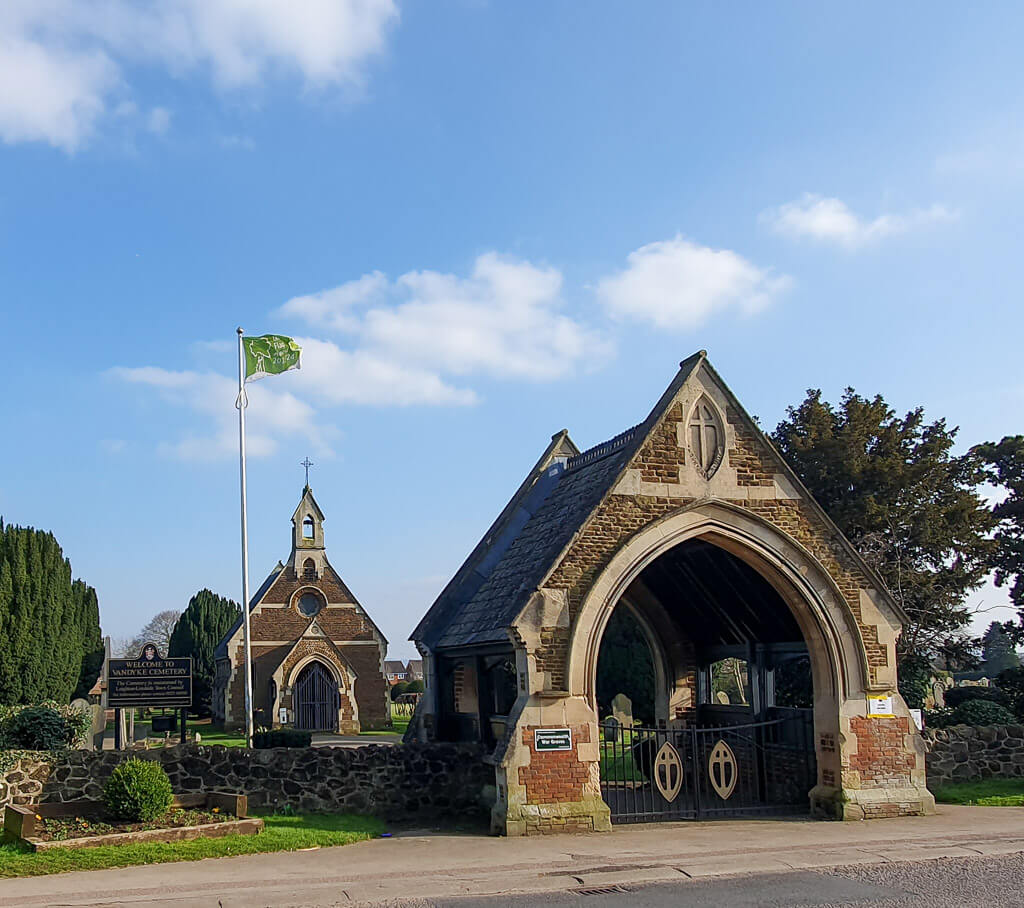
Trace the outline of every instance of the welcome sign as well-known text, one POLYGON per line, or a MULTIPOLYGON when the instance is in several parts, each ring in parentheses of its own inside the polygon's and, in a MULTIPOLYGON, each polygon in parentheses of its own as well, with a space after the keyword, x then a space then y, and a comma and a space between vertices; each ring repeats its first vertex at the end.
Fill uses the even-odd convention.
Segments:
POLYGON ((107 708, 148 707, 186 708, 192 705, 192 657, 162 658, 155 644, 147 643, 136 659, 109 659, 107 674, 107 708))

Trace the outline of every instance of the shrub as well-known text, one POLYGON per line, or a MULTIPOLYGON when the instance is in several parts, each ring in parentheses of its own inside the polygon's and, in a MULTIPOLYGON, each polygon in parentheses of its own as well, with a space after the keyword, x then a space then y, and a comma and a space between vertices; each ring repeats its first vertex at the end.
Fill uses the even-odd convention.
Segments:
POLYGON ((943 708, 935 710, 925 710, 923 713, 924 724, 926 728, 946 728, 956 723, 952 720, 952 710, 943 708))
POLYGON ((408 692, 408 683, 400 680, 390 687, 390 696, 392 700, 394 700, 408 692))
POLYGON ((171 784, 166 772, 160 764, 152 761, 131 758, 116 766, 104 787, 104 799, 107 809, 114 817, 135 822, 147 822, 159 817, 170 808, 173 798, 171 784))
POLYGON ((2 735, 5 747, 32 750, 58 750, 66 748, 75 741, 77 728, 51 706, 39 705, 26 707, 12 712, 3 724, 2 735))
POLYGON ((91 728, 91 716, 52 701, 44 701, 35 705, 0 706, 0 749, 57 750, 84 743, 91 728), (64 727, 58 734, 56 720, 42 713, 51 713, 64 727))
POLYGON ((999 725, 1014 724, 1015 718, 1011 712, 1003 706, 990 700, 976 699, 966 701, 952 710, 952 716, 953 724, 961 724, 975 726, 999 725))
POLYGON ((264 749, 278 747, 303 748, 311 745, 312 732, 282 728, 256 732, 253 736, 253 747, 257 749, 264 749))
POLYGON ((994 702, 1005 707, 1009 705, 1009 699, 1003 691, 995 687, 974 686, 953 687, 945 692, 944 697, 947 707, 954 709, 964 703, 974 701, 983 701, 994 702))
POLYGON ((912 654, 904 657, 898 664, 899 691, 908 707, 919 709, 923 707, 925 697, 929 694, 931 678, 934 672, 928 659, 924 657, 912 654))
POLYGON ((1024 668, 1018 667, 1005 670, 996 679, 999 687, 1006 695, 1009 702, 1008 705, 1016 715, 1018 720, 1024 721, 1024 668))
POLYGON ((423 680, 416 679, 407 683, 406 693, 411 694, 420 694, 425 692, 425 686, 423 680))

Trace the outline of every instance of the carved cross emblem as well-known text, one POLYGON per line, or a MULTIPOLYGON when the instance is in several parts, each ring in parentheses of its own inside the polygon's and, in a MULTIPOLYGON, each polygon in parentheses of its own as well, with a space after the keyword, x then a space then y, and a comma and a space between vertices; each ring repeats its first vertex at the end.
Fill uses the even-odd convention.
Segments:
POLYGON ((738 779, 738 773, 735 755, 731 748, 725 741, 720 739, 711 751, 708 763, 709 778, 712 786, 715 791, 723 800, 727 800, 733 793, 738 779))
POLYGON ((673 802, 681 790, 683 778, 683 767, 677 751, 671 743, 666 741, 656 755, 654 765, 654 777, 655 785, 668 803, 673 802))

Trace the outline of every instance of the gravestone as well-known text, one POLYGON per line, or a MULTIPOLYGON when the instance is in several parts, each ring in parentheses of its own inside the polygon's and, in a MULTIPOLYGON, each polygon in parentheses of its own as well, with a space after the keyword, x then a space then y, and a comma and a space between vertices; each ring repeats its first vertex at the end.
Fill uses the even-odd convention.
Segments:
POLYGON ((731 703, 730 698, 727 692, 723 691, 719 691, 715 693, 715 701, 719 704, 724 705, 728 705, 731 703))
POLYGON ((613 718, 618 722, 621 728, 626 729, 632 728, 634 724, 632 709, 632 702, 629 697, 623 693, 619 693, 612 699, 611 704, 613 718))
POLYGON ((94 737, 96 730, 95 726, 96 722, 93 712, 93 707, 87 700, 80 698, 76 698, 70 702, 70 709, 90 718, 90 727, 81 746, 82 749, 91 750, 95 749, 95 744, 94 737))
POLYGON ((605 719, 604 725, 605 741, 609 743, 617 743, 620 735, 620 721, 614 716, 610 716, 605 719))

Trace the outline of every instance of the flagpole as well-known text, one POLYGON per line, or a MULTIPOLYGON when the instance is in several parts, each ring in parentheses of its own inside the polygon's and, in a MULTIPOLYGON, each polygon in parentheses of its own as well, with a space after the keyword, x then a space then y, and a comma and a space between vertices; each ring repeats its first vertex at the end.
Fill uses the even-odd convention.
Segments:
POLYGON ((237 327, 238 345, 239 393, 236 404, 239 414, 240 493, 241 508, 242 574, 242 603, 244 654, 246 733, 246 745, 251 748, 253 737, 252 678, 250 635, 247 530, 245 435, 245 411, 247 404, 244 387, 245 373, 245 362, 243 346, 243 328, 237 327))

